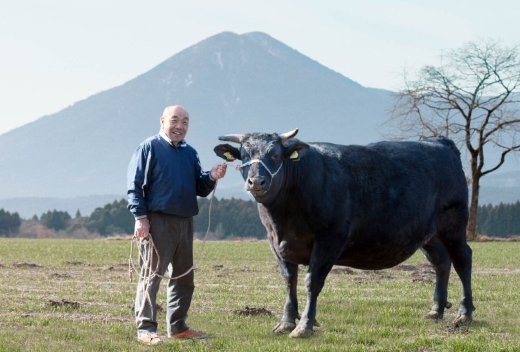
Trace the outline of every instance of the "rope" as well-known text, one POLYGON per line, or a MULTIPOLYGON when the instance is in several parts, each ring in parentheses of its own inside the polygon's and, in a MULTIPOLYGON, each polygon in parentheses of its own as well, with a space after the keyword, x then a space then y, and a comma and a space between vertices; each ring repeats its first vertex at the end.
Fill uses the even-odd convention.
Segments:
POLYGON ((279 168, 273 173, 262 160, 258 159, 254 159, 250 161, 242 164, 240 165, 235 166, 235 169, 239 171, 245 167, 251 165, 255 163, 259 163, 264 166, 264 167, 273 178, 279 172, 283 165, 283 161, 281 164, 279 168))
POLYGON ((141 259, 144 270, 143 275, 138 271, 133 259, 134 245, 139 239, 134 235, 131 241, 129 263, 129 278, 132 283, 132 275, 134 271, 140 279, 144 279, 148 282, 155 276, 171 280, 175 280, 187 275, 196 268, 201 258, 210 229, 211 223, 211 213, 212 205, 218 181, 216 179, 214 189, 213 189, 208 210, 208 227, 200 250, 196 260, 192 266, 184 273, 176 277, 166 277, 158 274, 158 270, 160 259, 160 257, 157 249, 150 234, 146 238, 149 250, 147 259, 144 255, 140 247, 139 250, 139 258, 141 259), (157 257, 157 262, 155 268, 151 268, 151 265, 154 253, 157 257))

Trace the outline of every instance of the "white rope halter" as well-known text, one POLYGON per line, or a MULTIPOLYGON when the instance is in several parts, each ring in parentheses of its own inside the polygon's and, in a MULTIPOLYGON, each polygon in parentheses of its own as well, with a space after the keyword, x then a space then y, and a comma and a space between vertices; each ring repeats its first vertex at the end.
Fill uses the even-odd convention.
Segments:
POLYGON ((283 165, 283 161, 280 166, 276 171, 277 172, 272 173, 265 163, 262 160, 258 159, 254 159, 250 161, 236 166, 236 170, 239 170, 246 166, 253 165, 251 164, 257 163, 261 163, 271 176, 272 177, 274 177, 280 170, 283 165))

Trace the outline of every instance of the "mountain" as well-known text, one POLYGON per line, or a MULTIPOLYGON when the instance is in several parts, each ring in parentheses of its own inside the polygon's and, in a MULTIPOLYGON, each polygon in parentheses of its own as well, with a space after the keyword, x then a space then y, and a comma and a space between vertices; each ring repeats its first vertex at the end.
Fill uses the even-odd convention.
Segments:
MULTIPOLYGON (((213 147, 219 143, 218 136, 233 133, 260 132, 285 132, 298 127, 300 131, 297 137, 305 141, 326 141, 344 144, 365 144, 382 139, 383 125, 392 102, 392 92, 378 89, 367 88, 328 68, 264 33, 256 32, 239 35, 229 32, 223 32, 200 42, 174 55, 157 66, 120 86, 96 94, 54 114, 46 116, 0 136, 0 207, 27 217, 54 209, 66 210, 73 214, 78 210, 87 215, 110 194, 117 200, 126 195, 126 168, 132 153, 139 143, 159 131, 159 118, 167 105, 182 104, 190 114, 190 128, 186 139, 199 153, 203 167, 207 169, 223 160, 214 156, 213 147)), ((243 182, 238 172, 229 167, 227 176, 219 182, 216 194, 218 198, 250 198, 243 189, 243 182)))

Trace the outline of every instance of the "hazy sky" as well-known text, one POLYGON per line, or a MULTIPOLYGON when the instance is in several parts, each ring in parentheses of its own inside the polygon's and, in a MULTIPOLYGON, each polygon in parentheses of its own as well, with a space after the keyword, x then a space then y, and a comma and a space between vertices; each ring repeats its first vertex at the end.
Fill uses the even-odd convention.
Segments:
POLYGON ((230 31, 240 34, 255 31, 264 32, 314 60, 365 86, 395 90, 401 86, 403 69, 415 71, 426 64, 438 65, 440 53, 462 46, 465 42, 490 38, 500 40, 509 45, 516 45, 520 43, 519 1, 443 0, 380 0, 376 1, 322 0, 266 0, 262 1, 230 0, 179 1, 175 0, 16 0, 2 2, 0 9, 0 134, 55 112, 97 93, 120 85, 151 69, 173 55, 202 40, 224 31, 230 31))

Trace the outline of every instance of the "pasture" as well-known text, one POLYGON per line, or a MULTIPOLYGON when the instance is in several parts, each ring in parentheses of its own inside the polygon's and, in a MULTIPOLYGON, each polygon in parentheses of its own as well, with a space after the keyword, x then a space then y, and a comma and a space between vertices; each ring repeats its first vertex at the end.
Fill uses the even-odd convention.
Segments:
MULTIPOLYGON (((207 242, 195 275, 196 288, 188 324, 211 335, 211 339, 188 341, 167 340, 161 346, 145 346, 137 344, 133 317, 133 302, 137 277, 129 282, 128 267, 130 244, 129 240, 57 240, 0 239, 0 351, 320 351, 520 351, 520 315, 516 312, 520 299, 520 242, 472 242, 473 256, 473 290, 475 302, 474 322, 469 327, 452 325, 451 321, 456 315, 460 293, 460 282, 452 269, 448 298, 453 304, 441 322, 423 319, 432 304, 434 275, 420 251, 406 262, 394 268, 380 271, 364 271, 334 266, 318 299, 317 319, 321 325, 310 339, 291 339, 286 335, 273 335, 270 330, 280 319, 285 298, 285 289, 267 241, 207 242)), ((302 310, 306 297, 303 282, 306 267, 300 267, 299 302, 302 310)), ((165 336, 164 310, 159 311, 159 334, 165 336)), ((157 303, 164 309, 165 289, 163 281, 157 303)), ((199 252, 202 242, 195 243, 195 257, 199 252)))

